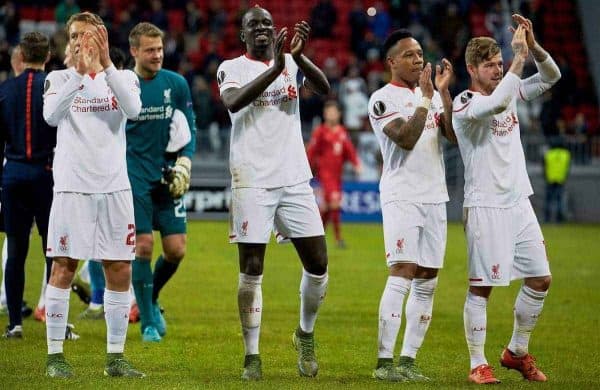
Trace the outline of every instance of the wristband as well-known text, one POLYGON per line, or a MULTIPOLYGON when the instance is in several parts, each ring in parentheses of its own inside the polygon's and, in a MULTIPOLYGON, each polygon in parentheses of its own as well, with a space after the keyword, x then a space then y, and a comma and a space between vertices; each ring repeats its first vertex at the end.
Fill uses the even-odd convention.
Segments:
POLYGON ((421 107, 427 109, 425 110, 429 110, 431 106, 431 99, 426 97, 422 97, 422 100, 419 106, 417 107, 421 107))

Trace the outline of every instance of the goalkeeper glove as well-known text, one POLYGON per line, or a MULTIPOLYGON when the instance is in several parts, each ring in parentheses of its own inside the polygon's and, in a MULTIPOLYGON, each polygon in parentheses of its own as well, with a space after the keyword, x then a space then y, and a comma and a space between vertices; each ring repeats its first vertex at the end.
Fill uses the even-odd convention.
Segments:
POLYGON ((175 165, 168 172, 166 180, 170 194, 174 198, 181 198, 189 188, 190 184, 191 160, 187 157, 181 156, 176 161, 175 165))

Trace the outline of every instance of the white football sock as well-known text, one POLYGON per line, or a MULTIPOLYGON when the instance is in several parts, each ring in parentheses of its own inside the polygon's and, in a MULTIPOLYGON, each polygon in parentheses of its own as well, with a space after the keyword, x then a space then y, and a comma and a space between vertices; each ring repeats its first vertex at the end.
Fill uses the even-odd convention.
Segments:
POLYGON ((529 341, 533 329, 542 310, 547 291, 541 292, 534 290, 523 284, 517 296, 514 308, 514 325, 512 338, 507 348, 517 356, 523 356, 527 354, 529 341))
POLYGON ((431 321, 432 313, 434 292, 437 284, 438 278, 436 277, 431 279, 421 279, 417 278, 413 279, 410 292, 405 306, 406 326, 401 353, 401 356, 407 356, 412 358, 416 358, 417 353, 422 344, 431 321))
POLYGON ((137 304, 135 296, 135 292, 133 288, 133 284, 130 284, 130 290, 129 288, 130 294, 130 305, 133 306, 135 304, 137 304))
POLYGON ((405 298, 409 291, 411 284, 411 280, 403 277, 393 276, 388 277, 381 299, 379 309, 378 346, 378 358, 393 358, 396 340, 401 323, 402 310, 405 298))
POLYGON ((475 295, 468 291, 464 307, 464 323, 465 335, 470 355, 471 365, 471 369, 483 364, 488 364, 484 351, 486 338, 487 315, 486 314, 487 298, 475 295))
POLYGON ((252 355, 259 354, 259 341, 262 312, 262 291, 261 287, 262 281, 262 275, 256 276, 239 273, 238 296, 238 305, 246 355, 252 355))
POLYGON ((61 289, 48 284, 46 290, 46 323, 48 350, 48 354, 62 353, 69 310, 69 305, 70 289, 61 289))
POLYGON ((310 273, 303 269, 303 273, 300 285, 300 327, 303 332, 308 333, 312 333, 314 330, 314 325, 316 321, 318 309, 320 306, 325 296, 328 284, 328 274, 327 270, 323 275, 315 275, 310 273))
POLYGON ((104 303, 105 319, 107 327, 107 353, 123 353, 127 333, 128 323, 128 316, 130 308, 130 290, 123 292, 112 291, 105 288, 104 295, 104 303))

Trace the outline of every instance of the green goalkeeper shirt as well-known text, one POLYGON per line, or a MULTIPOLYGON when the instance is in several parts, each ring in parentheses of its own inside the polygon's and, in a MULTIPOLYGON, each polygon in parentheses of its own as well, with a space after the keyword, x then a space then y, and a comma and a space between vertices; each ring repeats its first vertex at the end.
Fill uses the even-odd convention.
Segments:
POLYGON ((162 175, 162 169, 170 162, 166 160, 166 148, 169 141, 169 129, 174 109, 178 109, 186 116, 191 133, 191 141, 177 154, 192 159, 195 150, 196 136, 195 116, 189 87, 185 79, 177 73, 162 69, 151 79, 143 79, 138 75, 141 91, 142 108, 137 120, 128 120, 126 127, 127 161, 128 173, 131 181, 141 181, 154 182, 159 181, 162 175))

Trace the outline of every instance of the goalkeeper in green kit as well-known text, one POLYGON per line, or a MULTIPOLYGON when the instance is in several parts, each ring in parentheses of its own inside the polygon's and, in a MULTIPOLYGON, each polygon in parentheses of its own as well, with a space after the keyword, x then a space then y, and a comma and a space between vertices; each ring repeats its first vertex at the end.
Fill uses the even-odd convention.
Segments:
POLYGON ((133 193, 136 230, 136 256, 133 266, 132 282, 140 313, 142 341, 159 342, 166 333, 166 324, 158 302, 159 292, 176 271, 185 254, 186 246, 186 211, 182 197, 189 188, 192 156, 195 149, 196 130, 190 91, 186 80, 177 73, 162 69, 163 57, 163 32, 152 24, 144 22, 136 25, 129 34, 130 53, 135 59, 135 72, 138 77, 141 89, 142 110, 137 120, 128 120, 126 130, 127 152, 127 167, 133 193), (163 249, 155 262, 154 273, 151 266, 153 247, 153 230, 159 230, 163 249))

